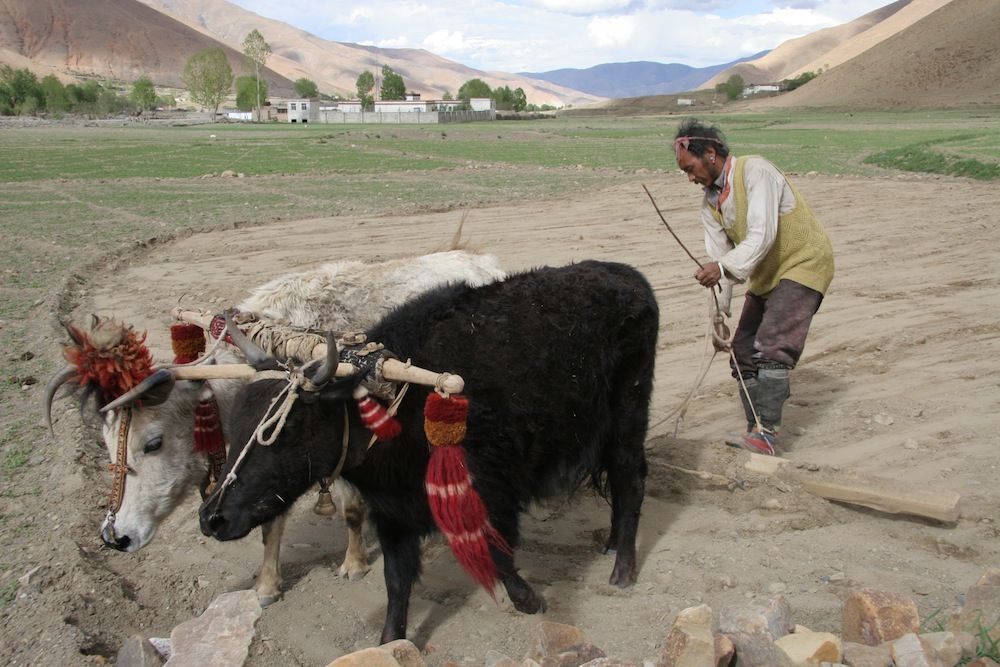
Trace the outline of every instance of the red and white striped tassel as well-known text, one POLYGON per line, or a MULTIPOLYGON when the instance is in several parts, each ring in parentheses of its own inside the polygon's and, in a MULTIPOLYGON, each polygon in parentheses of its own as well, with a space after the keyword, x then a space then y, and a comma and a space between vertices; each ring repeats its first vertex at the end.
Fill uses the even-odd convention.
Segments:
POLYGON ((389 414, 386 408, 370 396, 368 390, 360 385, 354 390, 353 395, 357 403, 362 422, 379 440, 388 440, 397 436, 401 431, 401 426, 395 418, 389 414))

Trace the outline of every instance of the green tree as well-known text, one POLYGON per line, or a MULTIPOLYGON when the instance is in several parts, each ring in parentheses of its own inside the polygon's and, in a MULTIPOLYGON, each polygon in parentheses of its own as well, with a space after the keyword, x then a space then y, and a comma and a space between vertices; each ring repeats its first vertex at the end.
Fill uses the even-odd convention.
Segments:
POLYGON ((173 108, 177 106, 177 101, 172 95, 168 94, 164 94, 157 97, 156 102, 157 107, 166 109, 173 108))
POLYGON ((266 100, 268 92, 268 85, 266 81, 258 81, 253 75, 244 75, 236 78, 235 82, 236 94, 236 104, 238 109, 242 111, 249 111, 261 107, 266 100))
MULTIPOLYGON (((261 71, 272 52, 271 48, 258 30, 253 29, 245 38, 242 44, 244 52, 244 54, 254 67, 255 79, 260 84, 261 71)), ((257 107, 257 112, 258 122, 262 117, 262 105, 260 90, 258 90, 256 98, 258 100, 257 107)))
POLYGON ((478 78, 474 78, 463 83, 458 92, 458 98, 467 102, 472 98, 486 98, 492 96, 492 92, 488 84, 478 78))
POLYGON ((513 107, 514 97, 513 91, 507 85, 496 88, 492 91, 492 96, 496 103, 496 108, 499 110, 512 110, 513 107))
POLYGON ((44 107, 44 96, 36 75, 31 71, 25 68, 15 69, 8 65, 2 65, 0 69, 0 104, 14 114, 19 115, 32 113, 39 109, 44 107))
POLYGON ((130 101, 144 113, 155 108, 156 104, 156 93, 154 85, 151 79, 147 76, 143 75, 134 82, 129 97, 130 101))
POLYGON ((454 100, 454 97, 453 97, 451 92, 446 90, 443 94, 442 99, 444 101, 450 101, 454 100))
POLYGON ((811 71, 807 71, 791 79, 785 79, 782 83, 784 84, 784 88, 789 91, 794 90, 810 81, 818 76, 820 72, 811 71))
POLYGON ((514 99, 512 109, 517 112, 524 111, 527 107, 527 102, 526 95, 523 88, 519 87, 514 90, 514 99))
POLYGON ((307 78, 302 77, 296 80, 293 85, 296 94, 303 98, 312 98, 319 97, 319 93, 317 85, 315 82, 307 78))
POLYGON ((403 100, 405 97, 405 84, 402 76, 395 72, 387 63, 382 69, 381 100, 403 100))
POLYGON ((744 80, 739 74, 734 74, 729 77, 725 83, 717 84, 716 91, 725 94, 728 100, 736 100, 741 94, 746 86, 744 80))
POLYGON ((372 91, 375 85, 374 76, 371 71, 366 70, 359 75, 356 82, 357 93, 363 109, 369 109, 373 103, 372 91))
POLYGON ((212 110, 213 123, 219 106, 232 87, 233 77, 232 70, 224 52, 220 47, 202 51, 192 56, 188 59, 181 77, 182 81, 191 93, 192 100, 201 105, 212 110))
POLYGON ((57 114, 69 110, 71 103, 64 86, 55 75, 49 74, 42 78, 39 84, 45 101, 45 107, 48 112, 57 114))

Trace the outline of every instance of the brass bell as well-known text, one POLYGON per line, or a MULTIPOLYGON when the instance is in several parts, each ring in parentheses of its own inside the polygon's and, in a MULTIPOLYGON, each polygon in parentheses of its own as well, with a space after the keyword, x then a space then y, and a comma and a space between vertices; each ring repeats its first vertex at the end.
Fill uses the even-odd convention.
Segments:
POLYGON ((323 490, 319 492, 317 501, 313 509, 315 514, 323 516, 332 516, 336 514, 336 506, 332 499, 331 493, 327 490, 323 490))

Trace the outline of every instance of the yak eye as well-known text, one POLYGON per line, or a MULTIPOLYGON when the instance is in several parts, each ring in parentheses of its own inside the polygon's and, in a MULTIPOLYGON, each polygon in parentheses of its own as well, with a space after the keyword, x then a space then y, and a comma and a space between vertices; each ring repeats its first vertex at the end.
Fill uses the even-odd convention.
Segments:
POLYGON ((145 444, 144 449, 144 453, 149 453, 154 452, 160 449, 162 445, 162 437, 158 436, 150 440, 145 444))

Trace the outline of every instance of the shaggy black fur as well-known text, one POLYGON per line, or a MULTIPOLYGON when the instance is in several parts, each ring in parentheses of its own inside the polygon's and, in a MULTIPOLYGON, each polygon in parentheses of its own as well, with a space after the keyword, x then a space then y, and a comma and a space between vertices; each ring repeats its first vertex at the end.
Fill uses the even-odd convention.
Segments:
MULTIPOLYGON (((610 582, 623 587, 634 584, 636 573, 635 539, 647 468, 644 449, 658 329, 658 309, 651 287, 641 274, 627 265, 589 261, 565 267, 536 269, 478 289, 458 284, 434 290, 398 308, 369 332, 369 338, 420 367, 461 374, 470 404, 465 445, 470 473, 496 527, 514 548, 518 542, 518 514, 531 500, 574 491, 588 481, 609 497, 613 515, 606 550, 617 554, 610 582)), ((423 487, 429 448, 423 431, 423 408, 428 388, 412 386, 397 413, 404 433, 366 451, 368 437, 349 398, 356 379, 333 382, 317 394, 305 394, 291 413, 278 441, 270 447, 254 446, 222 500, 210 497, 201 510, 202 530, 221 539, 236 539, 284 511, 319 478, 330 475, 339 460, 344 414, 348 416, 352 436, 343 476, 358 488, 370 509, 383 550, 389 601, 382 642, 404 637, 410 590, 420 571, 419 538, 435 530, 423 487)), ((237 397, 228 470, 283 382, 264 381, 251 384, 237 397)), ((516 572, 512 556, 493 551, 499 576, 516 608, 532 614, 543 608, 544 602, 516 572)))

